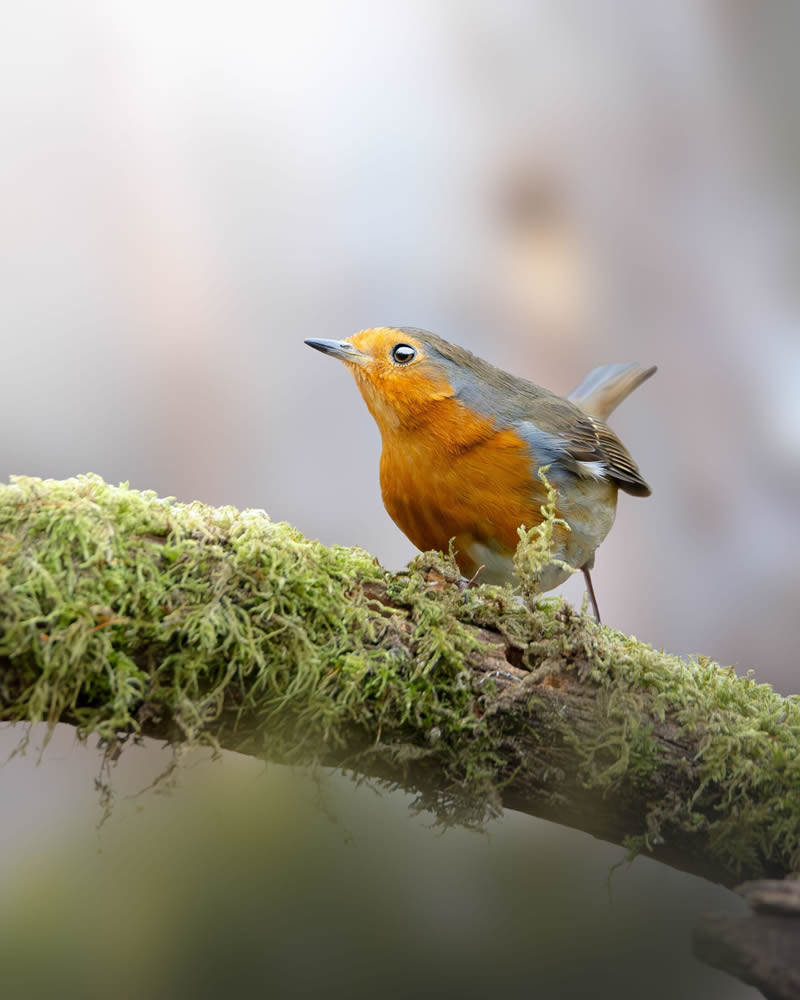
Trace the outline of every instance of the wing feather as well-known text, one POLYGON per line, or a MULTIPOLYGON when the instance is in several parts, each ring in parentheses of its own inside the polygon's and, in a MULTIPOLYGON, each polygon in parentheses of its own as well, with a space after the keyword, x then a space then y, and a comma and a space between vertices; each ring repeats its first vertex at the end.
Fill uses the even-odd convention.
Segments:
POLYGON ((632 457, 615 433, 606 423, 585 413, 568 401, 554 395, 537 401, 534 418, 517 425, 520 433, 529 443, 543 465, 557 458, 571 460, 571 471, 580 476, 596 475, 602 466, 604 476, 616 482, 621 489, 635 496, 648 496, 652 492, 632 457))

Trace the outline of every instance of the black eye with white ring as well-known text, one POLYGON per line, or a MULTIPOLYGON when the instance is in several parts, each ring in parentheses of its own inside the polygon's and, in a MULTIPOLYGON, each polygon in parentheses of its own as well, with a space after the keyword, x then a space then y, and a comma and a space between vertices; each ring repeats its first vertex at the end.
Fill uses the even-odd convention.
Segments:
POLYGON ((417 353, 416 349, 409 345, 404 343, 399 343, 394 346, 391 353, 392 360, 397 364, 404 365, 408 364, 416 357, 417 353))

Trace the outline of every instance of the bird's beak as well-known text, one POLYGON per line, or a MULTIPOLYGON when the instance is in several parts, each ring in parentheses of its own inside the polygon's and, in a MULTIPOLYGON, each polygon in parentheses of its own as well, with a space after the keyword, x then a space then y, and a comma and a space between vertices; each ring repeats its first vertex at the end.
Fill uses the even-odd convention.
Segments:
POLYGON ((345 341, 341 341, 325 339, 305 339, 305 344, 323 353, 330 355, 346 362, 361 364, 368 360, 368 356, 359 351, 351 344, 345 341))

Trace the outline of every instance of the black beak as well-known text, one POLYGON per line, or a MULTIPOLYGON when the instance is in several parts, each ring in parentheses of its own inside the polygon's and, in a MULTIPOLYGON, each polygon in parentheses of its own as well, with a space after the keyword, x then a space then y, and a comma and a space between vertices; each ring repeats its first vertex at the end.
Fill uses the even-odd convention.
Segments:
POLYGON ((303 342, 313 348, 321 352, 351 363, 360 363, 368 357, 363 354, 352 345, 345 341, 341 341, 326 339, 307 339, 303 342))

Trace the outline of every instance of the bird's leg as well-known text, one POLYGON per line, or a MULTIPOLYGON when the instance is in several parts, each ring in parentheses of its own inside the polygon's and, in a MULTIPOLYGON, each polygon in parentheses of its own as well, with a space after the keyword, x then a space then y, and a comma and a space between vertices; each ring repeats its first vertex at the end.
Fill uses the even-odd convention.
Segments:
POLYGON ((598 624, 601 624, 601 620, 596 598, 590 574, 590 570, 588 566, 583 566, 582 571, 584 576, 587 589, 592 605, 595 617, 598 624))
POLYGON ((469 580, 463 577, 460 578, 457 585, 460 591, 465 591, 474 585, 478 576, 485 566, 481 564, 477 569, 473 575, 469 580))

